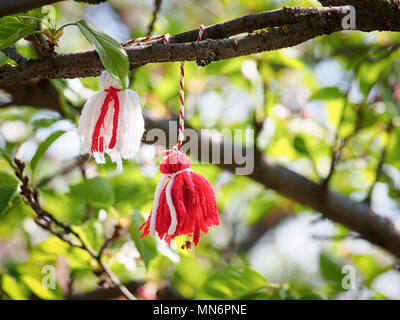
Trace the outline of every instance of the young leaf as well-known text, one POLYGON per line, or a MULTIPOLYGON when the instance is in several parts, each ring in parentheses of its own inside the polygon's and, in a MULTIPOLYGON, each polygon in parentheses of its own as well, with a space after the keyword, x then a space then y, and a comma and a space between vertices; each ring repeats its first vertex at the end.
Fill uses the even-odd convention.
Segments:
POLYGON ((73 199, 87 202, 97 207, 108 207, 114 204, 115 200, 115 195, 111 185, 106 179, 100 177, 96 177, 91 179, 88 179, 78 184, 71 187, 69 196, 73 198, 73 199))
POLYGON ((106 34, 88 25, 85 21, 82 20, 76 23, 83 35, 95 48, 105 69, 116 79, 120 82, 121 85, 124 90, 126 89, 126 78, 128 74, 129 70, 129 61, 126 53, 122 47, 119 42, 114 39, 106 34))
POLYGON ((25 286, 21 283, 16 281, 13 277, 5 273, 3 274, 2 275, 2 290, 11 298, 15 300, 25 300, 29 298, 29 292, 25 286))
POLYGON ((31 19, 24 23, 24 22, 16 17, 11 16, 7 16, 0 19, 0 50, 12 45, 19 40, 35 32, 37 26, 35 20, 31 19))
POLYGON ((35 32, 37 28, 38 19, 44 18, 45 14, 39 9, 35 9, 29 11, 25 13, 10 16, 6 16, 0 19, 0 50, 12 45, 19 40, 35 32))
POLYGON ((337 291, 343 290, 342 284, 342 280, 344 276, 342 273, 342 264, 336 257, 331 254, 327 252, 321 252, 319 258, 319 263, 321 274, 326 281, 337 291))
POLYGON ((31 168, 32 172, 34 171, 39 161, 53 142, 57 139, 63 134, 66 132, 64 130, 60 130, 51 134, 45 141, 40 144, 36 152, 31 161, 31 168))
POLYGON ((6 209, 9 205, 10 201, 12 198, 16 190, 16 187, 13 187, 9 186, 7 187, 0 187, 0 216, 4 209, 6 209))
POLYGON ((312 100, 326 100, 337 99, 344 96, 343 95, 343 94, 338 87, 327 87, 320 89, 313 93, 313 94, 311 97, 312 100))
POLYGON ((240 299, 245 296, 256 292, 261 289, 266 287, 267 283, 266 279, 260 274, 246 266, 232 266, 219 270, 210 277, 203 286, 202 291, 197 298, 202 299, 240 299))

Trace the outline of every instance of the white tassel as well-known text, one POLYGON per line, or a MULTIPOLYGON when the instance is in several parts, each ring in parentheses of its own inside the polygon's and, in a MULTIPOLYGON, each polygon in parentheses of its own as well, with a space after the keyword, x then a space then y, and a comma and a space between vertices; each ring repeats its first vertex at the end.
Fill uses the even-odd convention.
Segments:
POLYGON ((79 120, 78 133, 82 141, 81 150, 82 153, 91 153, 94 157, 97 163, 105 163, 104 153, 108 154, 113 162, 117 164, 117 169, 116 171, 120 173, 123 169, 122 164, 122 159, 132 159, 139 149, 144 131, 144 122, 142 111, 137 93, 128 89, 123 91, 118 81, 111 77, 107 71, 103 71, 100 77, 99 84, 103 90, 93 95, 84 105, 81 116, 79 120), (119 111, 118 118, 114 118, 114 114, 118 108, 117 99, 119 103, 119 111), (97 123, 103 110, 103 122, 97 123), (108 98, 108 104, 104 102, 108 98), (113 128, 115 124, 118 128, 113 128), (95 132, 97 128, 97 137, 95 132))

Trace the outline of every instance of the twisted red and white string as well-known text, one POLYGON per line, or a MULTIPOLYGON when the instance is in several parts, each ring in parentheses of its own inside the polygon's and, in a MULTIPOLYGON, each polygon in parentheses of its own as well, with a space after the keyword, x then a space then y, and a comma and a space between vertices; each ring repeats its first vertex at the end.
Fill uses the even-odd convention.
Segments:
POLYGON ((132 39, 126 43, 126 45, 134 43, 144 42, 149 41, 163 39, 166 44, 169 44, 169 39, 170 35, 168 34, 163 35, 151 36, 136 38, 137 39, 132 39))
MULTIPOLYGON (((178 140, 177 145, 174 146, 174 149, 179 150, 183 142, 184 138, 184 67, 185 61, 182 61, 180 67, 180 100, 179 123, 179 127, 178 140)), ((150 36, 138 38, 130 40, 127 44, 150 41, 153 40, 163 39, 166 44, 169 44, 169 40, 170 34, 164 35, 150 36)), ((199 28, 199 31, 196 42, 201 41, 204 31, 204 26, 202 23, 199 28)))
MULTIPOLYGON (((177 144, 174 148, 178 151, 183 142, 184 138, 184 67, 185 61, 182 61, 180 67, 180 101, 179 122, 179 127, 178 140, 177 144)), ((199 28, 199 32, 197 38, 197 42, 201 41, 204 31, 204 26, 202 23, 199 28)))

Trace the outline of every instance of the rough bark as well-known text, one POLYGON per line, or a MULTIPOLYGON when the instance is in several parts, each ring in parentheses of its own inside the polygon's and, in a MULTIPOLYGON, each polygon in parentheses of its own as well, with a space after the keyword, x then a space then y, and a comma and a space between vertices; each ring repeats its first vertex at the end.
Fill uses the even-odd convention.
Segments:
MULTIPOLYGON (((203 59, 210 59, 215 61, 293 46, 322 35, 342 30, 341 18, 346 7, 337 7, 333 8, 285 8, 239 18, 205 28, 205 37, 216 38, 220 39, 208 39, 198 43, 186 41, 194 41, 197 29, 171 37, 171 42, 168 46, 160 42, 152 45, 131 46, 126 49, 132 69, 150 63, 171 62, 184 60, 189 61, 203 59), (262 28, 271 27, 275 25, 281 26, 230 39, 221 39, 234 34, 253 31, 262 28)), ((72 53, 65 53, 40 59, 30 60, 17 66, 3 68, 0 72, 0 88, 4 86, 35 78, 71 78, 93 76, 99 75, 103 69, 97 54, 94 50, 82 52, 72 53)), ((388 30, 385 26, 377 25, 367 17, 361 16, 357 18, 357 30, 367 31, 378 30, 388 30)), ((398 28, 392 30, 400 30, 400 25, 398 28)))

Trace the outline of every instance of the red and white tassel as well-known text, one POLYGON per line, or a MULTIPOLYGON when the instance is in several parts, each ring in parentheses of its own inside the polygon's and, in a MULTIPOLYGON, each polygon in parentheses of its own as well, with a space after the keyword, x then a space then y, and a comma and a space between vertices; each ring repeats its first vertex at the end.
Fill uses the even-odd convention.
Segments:
MULTIPOLYGON (((208 232, 210 226, 219 225, 218 211, 213 190, 210 184, 205 178, 191 170, 189 159, 182 153, 179 150, 184 140, 184 61, 182 61, 180 68, 180 104, 178 144, 171 150, 165 151, 164 158, 160 166, 160 171, 163 173, 156 188, 153 208, 148 220, 139 228, 144 230, 140 238, 150 234, 155 236, 156 232, 160 238, 165 240, 169 244, 171 240, 177 236, 186 234, 192 236, 193 242, 197 246, 200 236, 200 231, 208 232)), ((201 24, 197 41, 200 41, 205 28, 201 24)), ((185 246, 190 248, 190 242, 185 246)))
POLYGON ((184 154, 175 149, 165 151, 164 159, 160 165, 160 169, 163 174, 160 179, 156 189, 154 202, 151 214, 148 219, 141 227, 143 233, 140 238, 148 235, 149 233, 154 236, 158 234, 159 238, 165 240, 169 245, 171 240, 177 236, 184 235, 191 235, 194 244, 197 245, 200 237, 200 231, 208 232, 210 226, 219 225, 218 211, 213 190, 209 182, 202 176, 194 172, 190 167, 190 161, 184 154))
POLYGON ((122 159, 131 159, 139 149, 144 131, 144 120, 142 115, 142 111, 137 93, 128 89, 123 91, 120 83, 111 76, 107 71, 103 71, 100 77, 99 83, 102 90, 91 97, 84 105, 81 116, 79 120, 78 133, 82 141, 81 153, 89 153, 93 155, 97 163, 105 163, 104 153, 108 154, 113 162, 117 164, 117 172, 122 172, 123 168, 122 163, 122 159))

